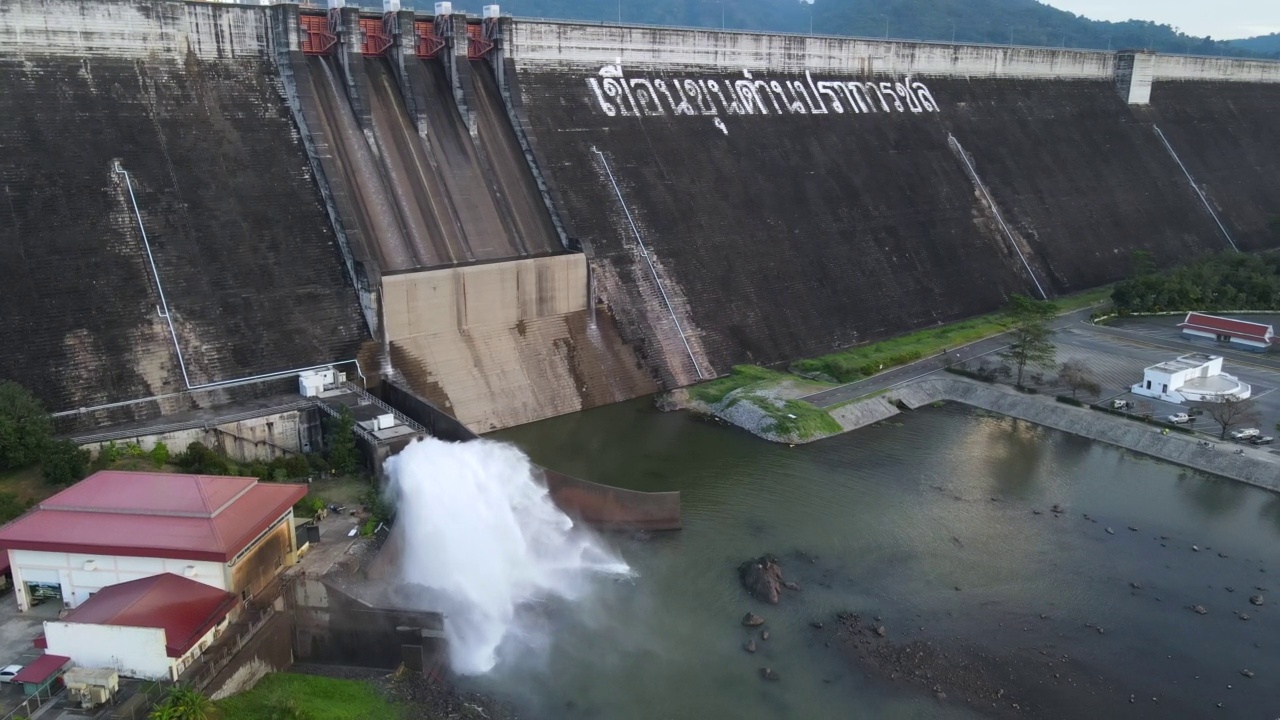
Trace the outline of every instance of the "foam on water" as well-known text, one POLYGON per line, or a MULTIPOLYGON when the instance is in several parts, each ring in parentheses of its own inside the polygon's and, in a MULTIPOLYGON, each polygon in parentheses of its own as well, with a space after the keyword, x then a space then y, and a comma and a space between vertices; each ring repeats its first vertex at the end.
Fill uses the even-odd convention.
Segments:
POLYGON ((496 666, 499 646, 516 632, 516 611, 522 605, 556 597, 579 601, 589 593, 592 577, 629 574, 629 567, 589 530, 578 526, 555 505, 528 458, 514 446, 486 440, 452 443, 430 438, 414 442, 385 463, 398 507, 397 527, 404 533, 402 580, 429 588, 442 605, 452 669, 463 674, 483 674, 496 666))

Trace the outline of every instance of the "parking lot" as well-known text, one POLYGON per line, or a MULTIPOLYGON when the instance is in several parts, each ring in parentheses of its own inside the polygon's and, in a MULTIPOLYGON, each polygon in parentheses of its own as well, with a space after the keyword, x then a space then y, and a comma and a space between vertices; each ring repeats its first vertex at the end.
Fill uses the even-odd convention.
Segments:
MULTIPOLYGON (((33 647, 33 640, 43 633, 43 621, 57 618, 61 609, 61 602, 46 602, 25 613, 19 613, 14 593, 10 590, 0 595, 0 666, 15 665, 25 665, 43 652, 33 647)), ((21 686, 6 684, 0 686, 0 717, 7 715, 24 699, 21 686)))

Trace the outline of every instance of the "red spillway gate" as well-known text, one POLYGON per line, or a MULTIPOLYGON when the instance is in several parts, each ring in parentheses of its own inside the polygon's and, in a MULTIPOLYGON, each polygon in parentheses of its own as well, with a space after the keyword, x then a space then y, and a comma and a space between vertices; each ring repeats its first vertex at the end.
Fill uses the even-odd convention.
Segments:
POLYGON ((416 37, 416 55, 421 58, 435 58, 446 45, 444 40, 436 35, 433 21, 415 21, 414 25, 416 37))
POLYGON ((480 59, 494 47, 494 43, 486 39, 483 25, 472 24, 467 26, 468 34, 468 59, 480 59))
POLYGON ((305 55, 327 55, 337 42, 336 34, 331 31, 329 16, 322 14, 300 14, 299 18, 302 31, 302 50, 305 55))
POLYGON ((367 18, 361 17, 359 21, 363 37, 362 54, 366 56, 382 56, 393 43, 393 35, 389 28, 387 19, 373 18, 367 18))

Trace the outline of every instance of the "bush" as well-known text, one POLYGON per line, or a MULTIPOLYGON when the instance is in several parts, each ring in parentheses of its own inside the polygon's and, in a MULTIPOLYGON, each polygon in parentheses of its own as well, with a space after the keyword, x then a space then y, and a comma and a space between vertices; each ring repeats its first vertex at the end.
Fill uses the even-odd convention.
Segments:
POLYGON ((27 390, 19 384, 4 380, 0 385, 0 471, 19 469, 37 463, 49 444, 52 430, 52 420, 40 402, 27 390))
POLYGON ((165 443, 158 441, 149 453, 150 460, 159 468, 163 466, 169 462, 170 456, 170 452, 165 443))
POLYGON ((326 504, 322 498, 310 495, 305 497, 294 506, 295 515, 302 517, 311 518, 318 514, 325 508, 326 504))
POLYGON ((297 455, 281 459, 280 466, 285 472, 288 478, 294 479, 305 478, 312 474, 311 464, 306 457, 297 455))
POLYGON ((943 368, 948 372, 972 379, 988 383, 994 383, 994 374, 981 371, 975 371, 960 367, 952 366, 943 368))
POLYGON ((1085 403, 1075 398, 1068 396, 1059 395, 1055 397, 1058 402, 1078 407, 1086 407, 1085 403))
POLYGON ((45 454, 42 465, 42 473, 46 482, 58 486, 65 486, 70 485, 84 478, 87 473, 90 461, 90 452, 82 449, 73 442, 66 440, 51 442, 45 454))
POLYGON ((174 458, 174 464, 185 471, 190 473, 212 475, 225 475, 230 473, 230 463, 226 457, 198 442, 192 442, 187 447, 185 451, 174 458))

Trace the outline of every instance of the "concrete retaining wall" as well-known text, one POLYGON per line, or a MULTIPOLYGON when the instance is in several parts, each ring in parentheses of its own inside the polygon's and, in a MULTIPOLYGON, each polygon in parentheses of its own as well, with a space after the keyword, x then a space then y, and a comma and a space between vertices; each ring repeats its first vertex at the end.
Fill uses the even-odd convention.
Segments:
MULTIPOLYGON (((822 37, 723 31, 515 20, 508 51, 520 68, 539 66, 574 67, 620 63, 624 66, 746 70, 768 70, 775 73, 830 72, 841 74, 943 76, 973 78, 1005 77, 1031 79, 1114 79, 1117 67, 1116 55, 1111 52, 1034 47, 936 43, 837 37, 822 37)), ((1280 82, 1280 62, 1192 56, 1157 55, 1153 79, 1261 82, 1280 82)))
POLYGON ((518 67, 541 66, 582 66, 611 64, 621 59, 623 66, 748 70, 768 70, 775 72, 829 71, 847 74, 941 75, 967 77, 995 77, 1112 79, 1115 65, 1114 55, 1106 52, 1022 47, 931 43, 649 27, 595 25, 541 21, 515 21, 508 48, 518 67))
POLYGON ((1280 492, 1280 464, 1251 449, 1242 455, 1234 454, 1231 444, 1209 448, 1198 445, 1194 437, 1177 434, 1164 435, 1156 428, 1102 413, 1054 402, 1043 396, 1026 396, 1004 388, 961 379, 930 378, 893 390, 890 396, 913 410, 943 400, 958 402, 1145 454, 1170 462, 1280 492))

